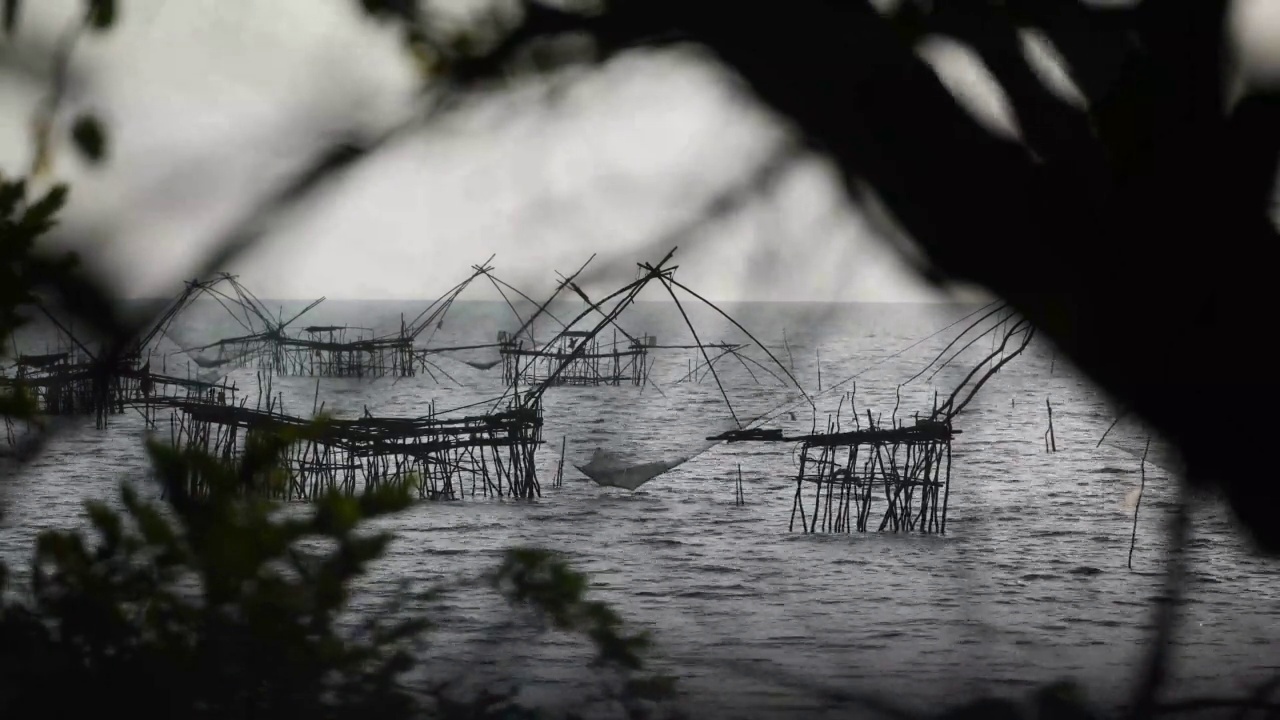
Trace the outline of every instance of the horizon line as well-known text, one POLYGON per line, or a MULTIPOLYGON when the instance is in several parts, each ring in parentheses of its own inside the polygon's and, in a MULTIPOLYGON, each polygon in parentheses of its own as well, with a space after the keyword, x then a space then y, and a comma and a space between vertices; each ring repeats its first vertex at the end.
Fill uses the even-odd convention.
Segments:
MULTIPOLYGON (((853 305, 857 304, 910 305, 982 305, 991 301, 987 299, 946 298, 935 300, 869 300, 855 299, 851 300, 781 299, 718 299, 707 296, 706 300, 714 304, 772 304, 853 305)), ((326 302, 379 302, 430 303, 438 302, 439 298, 385 297, 381 298, 323 297, 326 302)), ((323 298, 317 297, 262 297, 261 302, 292 302, 311 303, 323 298)), ((174 297, 125 297, 116 299, 125 302, 170 302, 174 297)), ((456 303, 489 303, 506 304, 503 299, 459 299, 452 301, 456 303)), ((632 300, 632 304, 674 304, 670 299, 637 299, 632 300)), ((512 302, 536 305, 539 303, 515 297, 512 302)), ((569 302, 574 302, 576 298, 564 298, 569 302)))

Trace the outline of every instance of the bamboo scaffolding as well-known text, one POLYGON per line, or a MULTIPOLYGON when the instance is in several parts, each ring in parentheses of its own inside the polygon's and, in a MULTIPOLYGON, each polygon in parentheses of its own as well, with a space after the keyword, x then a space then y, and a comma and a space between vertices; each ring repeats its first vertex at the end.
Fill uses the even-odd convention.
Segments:
POLYGON ((105 351, 94 352, 66 325, 42 306, 37 306, 54 327, 57 349, 40 354, 18 354, 14 366, 0 373, 0 391, 24 393, 34 401, 37 413, 46 416, 94 415, 97 428, 106 428, 110 417, 134 409, 139 411, 149 428, 154 426, 154 408, 170 400, 187 399, 197 394, 234 399, 235 387, 151 371, 155 342, 167 333, 176 317, 200 296, 211 292, 220 279, 210 281, 188 281, 182 292, 165 306, 145 332, 125 346, 113 362, 105 351))
MULTIPOLYGON (((384 418, 367 414, 355 419, 326 419, 318 421, 282 413, 267 390, 265 407, 231 406, 194 402, 171 402, 170 441, 176 448, 194 450, 228 460, 243 458, 246 446, 257 440, 291 436, 297 439, 283 450, 280 475, 248 482, 244 491, 284 500, 309 500, 331 491, 351 495, 393 480, 412 479, 420 498, 436 500, 462 499, 467 493, 466 478, 471 478, 471 495, 523 498, 541 497, 533 455, 542 441, 542 406, 512 403, 504 412, 452 417, 437 413, 434 404, 426 416, 415 418, 384 418)), ((187 478, 187 491, 199 495, 207 490, 199 476, 187 478)))
POLYGON ((962 431, 953 429, 950 422, 918 417, 913 424, 899 424, 895 417, 888 426, 882 425, 866 410, 866 425, 861 427, 853 402, 853 393, 847 394, 823 431, 785 438, 780 432, 765 434, 726 433, 708 440, 785 442, 799 445, 799 466, 789 528, 794 531, 798 515, 802 532, 867 532, 876 518, 878 531, 944 533, 951 474, 951 439, 962 431), (855 429, 843 430, 841 414, 847 397, 855 429))
POLYGON ((522 384, 535 386, 540 393, 550 386, 621 385, 624 381, 636 386, 656 386, 650 377, 649 355, 658 350, 696 350, 702 360, 696 368, 690 362, 690 373, 676 382, 696 381, 709 373, 716 383, 731 413, 733 409, 716 368, 716 361, 728 355, 739 361, 756 383, 761 380, 750 367, 754 365, 784 384, 788 383, 770 368, 742 353, 751 344, 703 343, 676 292, 677 288, 723 317, 761 348, 803 395, 807 396, 791 374, 750 332, 716 305, 673 278, 677 266, 667 266, 677 249, 673 247, 657 264, 638 263, 639 275, 637 279, 598 301, 592 299, 575 281, 595 256, 590 257, 572 276, 563 276, 555 291, 514 333, 498 332, 505 382, 514 389, 522 384), (632 335, 620 326, 618 319, 650 283, 657 283, 675 304, 694 340, 694 344, 659 344, 655 335, 632 335), (587 307, 567 323, 557 320, 563 328, 547 343, 538 345, 528 333, 531 345, 526 346, 522 336, 565 288, 571 290, 587 307), (614 330, 612 342, 601 342, 600 333, 611 326, 614 330), (591 315, 599 316, 594 325, 588 327, 583 321, 591 315), (710 350, 720 351, 714 359, 709 355, 710 350))
POLYGON ((291 325, 324 301, 323 297, 313 302, 287 320, 280 314, 274 314, 234 276, 224 274, 220 277, 231 286, 233 293, 219 293, 219 300, 245 330, 245 334, 216 341, 200 347, 188 348, 183 352, 219 351, 219 358, 205 362, 214 366, 229 365, 266 371, 282 376, 348 377, 360 378, 411 377, 424 373, 436 380, 436 373, 452 379, 431 357, 447 351, 493 347, 498 344, 437 348, 419 347, 420 338, 428 345, 443 324, 447 314, 460 295, 477 279, 485 277, 497 286, 511 287, 492 276, 491 257, 484 263, 472 266, 472 273, 435 300, 410 321, 402 316, 395 332, 376 334, 372 329, 345 325, 311 325, 290 333, 291 325))
POLYGON ((619 385, 625 382, 637 386, 644 384, 648 346, 639 341, 620 346, 615 338, 612 345, 603 347, 597 337, 591 331, 576 331, 564 330, 541 348, 526 348, 522 341, 503 331, 498 333, 498 342, 503 368, 503 380, 509 384, 537 385, 547 381, 560 386, 584 386, 619 385))
MULTIPOLYGON (((883 424, 866 409, 865 428, 854 407, 855 392, 846 393, 823 431, 787 438, 781 431, 756 427, 730 431, 707 439, 734 442, 782 442, 798 444, 799 460, 789 528, 794 531, 798 515, 802 532, 867 532, 876 519, 876 531, 945 533, 951 482, 952 438, 962 432, 952 425, 984 384, 1027 347, 1035 333, 1026 321, 1006 318, 997 321, 997 327, 977 335, 981 338, 991 334, 993 346, 940 405, 935 393, 933 410, 910 424, 898 421, 902 385, 898 386, 889 424, 883 424), (854 429, 842 428, 842 410, 847 399, 854 429), (1021 335, 1021 343, 1009 347, 1021 335)), ((940 364, 936 364, 962 338, 997 311, 992 311, 965 329, 927 367, 906 381, 911 382, 935 365, 934 374, 958 358, 959 352, 940 364)), ((1053 448, 1051 430, 1045 441, 1053 448)))
POLYGON ((513 388, 523 385, 541 386, 585 386, 620 385, 624 382, 641 387, 648 381, 648 351, 657 345, 656 336, 635 336, 620 327, 615 321, 643 286, 641 282, 632 283, 597 304, 573 281, 593 259, 593 255, 570 277, 563 276, 555 291, 514 333, 499 331, 497 338, 505 382, 513 388), (562 328, 549 342, 539 345, 532 333, 533 322, 543 314, 550 316, 548 307, 566 287, 588 306, 568 324, 551 315, 562 328), (585 330, 573 328, 593 312, 603 317, 595 326, 585 330), (602 345, 598 336, 610 324, 615 328, 612 343, 602 345), (602 304, 625 293, 625 297, 608 312, 601 308, 602 304))

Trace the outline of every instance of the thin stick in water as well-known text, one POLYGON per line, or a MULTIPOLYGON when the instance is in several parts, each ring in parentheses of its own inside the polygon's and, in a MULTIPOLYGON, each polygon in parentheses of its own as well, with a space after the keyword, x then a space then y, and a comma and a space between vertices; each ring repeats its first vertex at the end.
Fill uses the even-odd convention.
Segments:
POLYGON ((1054 432, 1053 423, 1052 409, 1049 397, 1046 397, 1046 405, 1048 416, 1048 429, 1045 434, 1045 440, 1046 452, 1056 452, 1056 437, 1054 432))
POLYGON ((737 476, 736 489, 735 504, 741 506, 745 504, 745 497, 743 489, 742 478, 741 465, 739 462, 737 476))
POLYGON ((1132 570, 1132 558, 1136 542, 1136 533, 1139 511, 1142 498, 1145 487, 1145 466, 1149 450, 1150 442, 1150 437, 1148 437, 1141 461, 1141 480, 1138 497, 1135 505, 1134 516, 1127 567, 1132 570))

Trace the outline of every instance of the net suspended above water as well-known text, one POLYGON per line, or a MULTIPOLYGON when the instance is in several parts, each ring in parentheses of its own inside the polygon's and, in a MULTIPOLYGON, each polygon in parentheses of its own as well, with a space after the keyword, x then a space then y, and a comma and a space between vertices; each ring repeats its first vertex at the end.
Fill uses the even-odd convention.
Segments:
POLYGON ((688 455, 666 460, 630 464, 621 456, 596 447, 588 463, 574 466, 581 472, 594 482, 601 486, 635 490, 648 481, 679 466, 690 460, 695 455, 688 455))

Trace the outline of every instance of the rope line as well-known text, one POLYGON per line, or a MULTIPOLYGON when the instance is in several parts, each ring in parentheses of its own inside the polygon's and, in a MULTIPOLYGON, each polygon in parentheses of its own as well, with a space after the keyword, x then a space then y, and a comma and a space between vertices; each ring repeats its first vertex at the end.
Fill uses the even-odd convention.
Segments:
POLYGON ((819 398, 825 396, 855 380, 864 374, 881 365, 906 353, 924 343, 951 329, 970 318, 995 306, 1003 301, 996 300, 971 312, 929 335, 920 339, 897 351, 874 362, 832 386, 808 398, 803 398, 792 401, 785 401, 780 405, 768 411, 758 419, 749 423, 750 429, 755 429, 778 418, 784 413, 808 401, 811 405, 819 398))

